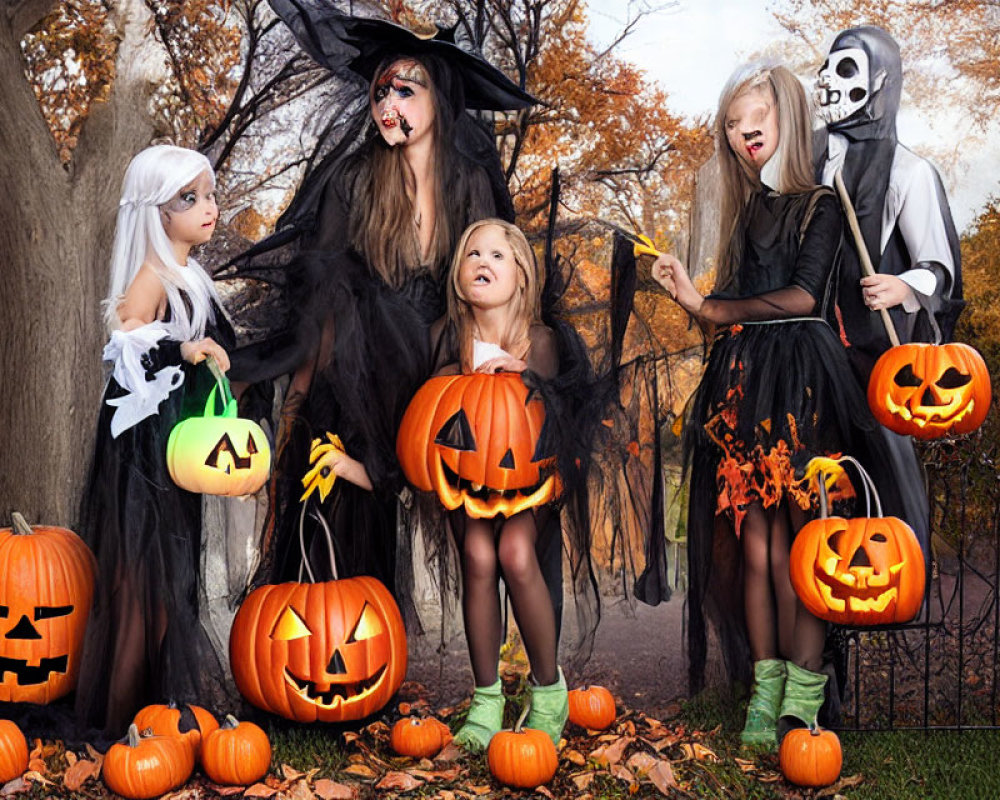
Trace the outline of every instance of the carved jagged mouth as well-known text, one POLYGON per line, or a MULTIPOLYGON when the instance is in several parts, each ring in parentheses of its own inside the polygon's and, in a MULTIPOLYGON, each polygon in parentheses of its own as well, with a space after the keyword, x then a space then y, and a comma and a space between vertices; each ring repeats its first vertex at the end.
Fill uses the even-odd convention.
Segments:
POLYGON ((898 585, 888 586, 889 580, 898 581, 898 573, 904 565, 900 564, 890 568, 890 573, 879 578, 871 576, 857 576, 851 573, 844 573, 839 577, 851 580, 845 581, 826 574, 822 569, 817 569, 818 587, 824 602, 829 609, 836 612, 870 612, 881 613, 898 600, 898 585))
POLYGON ((895 403, 891 398, 886 397, 886 407, 888 411, 906 421, 911 421, 919 427, 923 427, 929 424, 940 424, 944 422, 957 423, 973 412, 975 404, 974 400, 970 400, 966 406, 957 412, 953 411, 956 404, 950 404, 946 406, 942 406, 932 414, 923 413, 919 415, 914 414, 908 406, 895 403))
POLYGON ((316 683, 296 676, 286 667, 285 672, 286 681, 295 689, 300 696, 319 706, 330 708, 339 702, 344 702, 361 696, 370 691, 378 684, 386 669, 387 665, 383 665, 373 676, 360 681, 348 683, 331 683, 329 690, 319 690, 316 683))
POLYGON ((13 673, 17 680, 18 685, 24 686, 42 684, 49 680, 51 673, 66 673, 68 664, 68 654, 59 657, 47 658, 42 658, 37 666, 28 666, 26 659, 16 659, 0 656, 0 677, 2 681, 8 672, 13 673))
POLYGON ((538 482, 531 486, 516 489, 498 490, 479 484, 474 483, 467 479, 459 477, 446 463, 442 462, 444 473, 448 483, 454 488, 463 492, 468 496, 483 500, 502 497, 509 499, 519 495, 530 496, 540 489, 550 479, 551 475, 546 475, 544 470, 539 471, 541 476, 538 482))

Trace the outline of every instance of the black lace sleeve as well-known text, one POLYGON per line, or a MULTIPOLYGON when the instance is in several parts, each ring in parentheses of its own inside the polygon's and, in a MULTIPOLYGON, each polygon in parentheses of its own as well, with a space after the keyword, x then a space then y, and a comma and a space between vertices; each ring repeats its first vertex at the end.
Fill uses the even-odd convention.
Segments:
POLYGON ((526 358, 527 368, 543 380, 550 380, 556 377, 559 372, 559 365, 558 342, 553 330, 543 324, 534 324, 529 331, 530 347, 526 358))

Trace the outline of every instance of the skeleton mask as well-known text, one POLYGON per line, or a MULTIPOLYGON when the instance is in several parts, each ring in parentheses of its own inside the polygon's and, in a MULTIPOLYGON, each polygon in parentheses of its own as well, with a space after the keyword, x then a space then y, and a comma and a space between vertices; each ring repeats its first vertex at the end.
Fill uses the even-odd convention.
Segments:
MULTIPOLYGON (((827 125, 847 119, 865 106, 869 98, 870 70, 868 54, 862 48, 850 48, 831 52, 827 61, 820 70, 816 84, 816 99, 820 117, 827 125)), ((878 85, 872 86, 871 92, 877 91, 884 76, 880 74, 875 81, 878 85)))

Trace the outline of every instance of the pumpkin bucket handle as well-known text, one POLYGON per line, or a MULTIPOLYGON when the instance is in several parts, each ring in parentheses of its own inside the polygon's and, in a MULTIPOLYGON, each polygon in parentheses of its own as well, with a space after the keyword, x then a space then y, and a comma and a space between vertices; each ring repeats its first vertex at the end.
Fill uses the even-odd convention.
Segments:
MULTIPOLYGON (((871 504, 874 499, 877 517, 883 517, 883 512, 880 497, 873 480, 869 474, 859 462, 852 456, 846 455, 834 460, 840 463, 845 461, 852 464, 860 474, 865 491, 866 509, 866 516, 871 516, 871 504)), ((819 491, 820 503, 820 518, 826 518, 828 514, 828 499, 824 474, 821 470, 816 476, 819 491)))
POLYGON ((213 356, 208 356, 205 361, 206 365, 216 381, 216 386, 209 392, 204 413, 205 417, 215 416, 215 400, 217 396, 221 398, 223 403, 223 416, 236 416, 235 404, 229 381, 213 356))
MULTIPOLYGON (((299 541, 302 560, 299 568, 298 579, 302 583, 303 568, 308 575, 310 583, 316 583, 315 576, 309 562, 304 540, 304 520, 308 503, 302 503, 298 526, 299 541)), ((318 513, 313 516, 319 521, 324 532, 328 548, 332 580, 338 580, 338 574, 335 557, 335 551, 331 531, 328 523, 322 514, 318 513)))

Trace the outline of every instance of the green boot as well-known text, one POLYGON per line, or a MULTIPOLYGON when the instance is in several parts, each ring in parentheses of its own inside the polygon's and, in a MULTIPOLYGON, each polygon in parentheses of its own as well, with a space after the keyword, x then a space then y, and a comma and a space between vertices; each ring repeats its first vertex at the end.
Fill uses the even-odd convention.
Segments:
POLYGON ((777 659, 763 659, 754 663, 754 683, 747 709, 745 726, 741 734, 741 742, 745 747, 775 748, 777 744, 776 725, 786 683, 785 661, 777 659))
POLYGON ((454 737, 454 743, 472 751, 485 750, 488 746, 493 735, 501 730, 505 701, 499 677, 493 685, 484 687, 476 686, 466 720, 454 737))
POLYGON ((782 722, 782 729, 786 731, 794 727, 810 727, 816 723, 818 713, 824 701, 826 684, 828 680, 828 675, 809 671, 788 660, 787 665, 787 679, 784 696, 780 708, 779 716, 782 722))
POLYGON ((531 705, 525 727, 541 730, 548 734, 556 746, 558 746, 564 726, 568 718, 568 694, 567 687, 561 667, 558 667, 558 680, 549 686, 530 686, 530 701, 531 705))

